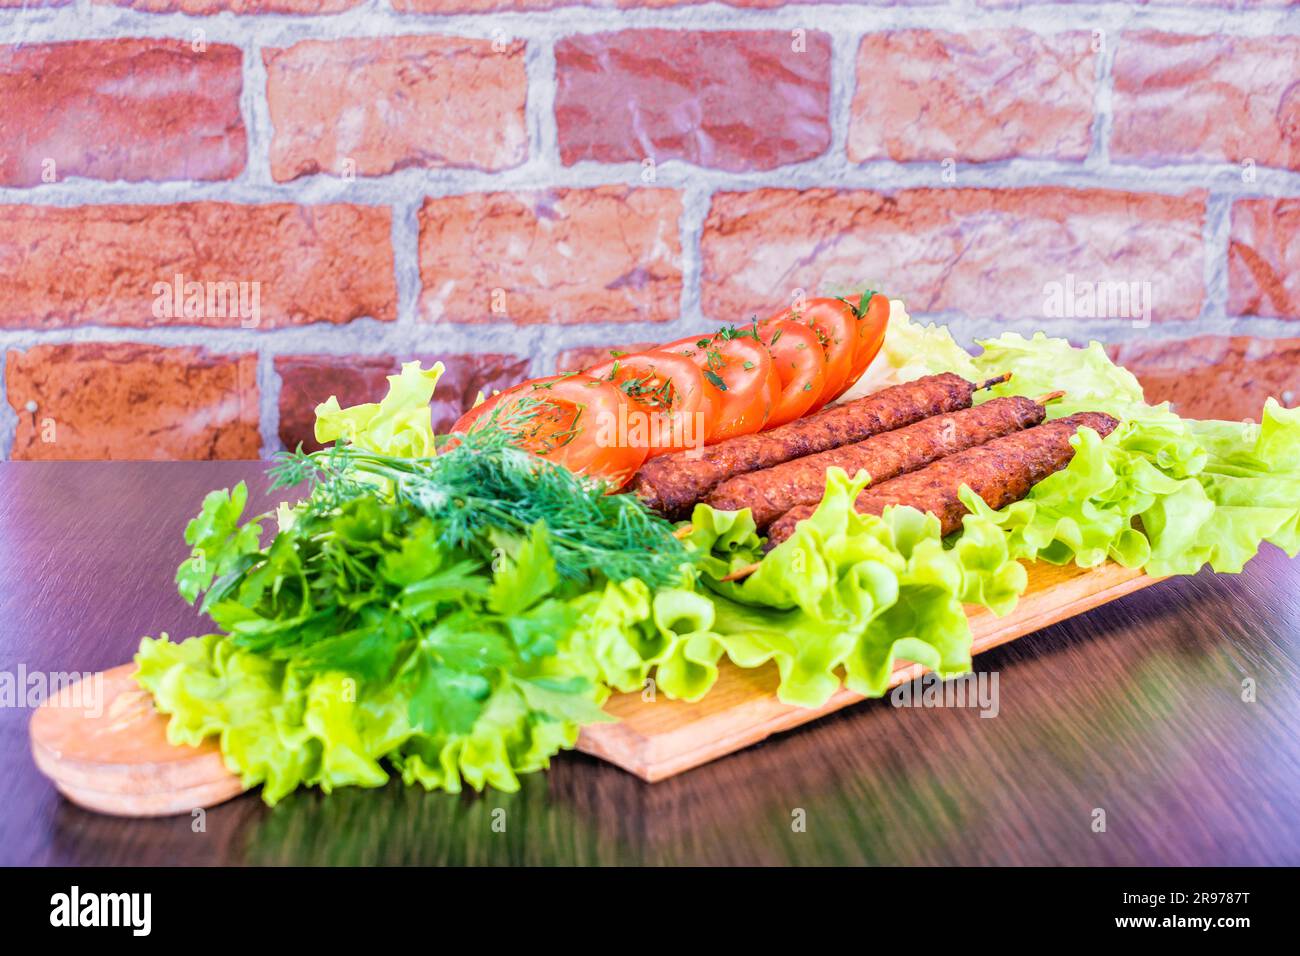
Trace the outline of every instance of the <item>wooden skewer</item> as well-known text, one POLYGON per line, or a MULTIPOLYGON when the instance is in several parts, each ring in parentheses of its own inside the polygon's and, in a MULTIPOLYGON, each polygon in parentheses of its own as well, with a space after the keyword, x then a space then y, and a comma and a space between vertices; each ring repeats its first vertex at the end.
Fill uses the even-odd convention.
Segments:
POLYGON ((751 574, 759 568, 759 563, 753 563, 742 567, 728 574, 720 579, 720 581, 727 582, 743 579, 751 574))

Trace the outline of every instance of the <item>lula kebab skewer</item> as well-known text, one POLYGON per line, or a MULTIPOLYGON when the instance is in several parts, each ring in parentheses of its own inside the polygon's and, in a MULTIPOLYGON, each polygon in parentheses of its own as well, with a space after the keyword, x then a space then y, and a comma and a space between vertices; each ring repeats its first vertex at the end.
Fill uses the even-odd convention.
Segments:
MULTIPOLYGON (((824 494, 826 471, 837 466, 852 475, 864 469, 877 486, 897 476, 915 471, 952 454, 1042 423, 1046 414, 1044 406, 1065 394, 1058 391, 1032 399, 1016 396, 1003 397, 947 415, 936 415, 905 427, 873 436, 863 441, 786 462, 770 468, 726 480, 704 500, 718 510, 736 511, 748 507, 759 531, 793 508, 818 503, 824 494)), ((688 536, 693 529, 688 525, 674 532, 680 539, 688 536)))
POLYGON ((683 518, 720 483, 735 476, 849 444, 932 417, 971 407, 974 393, 1009 380, 1009 372, 978 385, 948 372, 880 390, 860 399, 825 408, 819 412, 763 432, 734 437, 697 450, 661 455, 647 461, 634 476, 628 490, 636 494, 648 507, 671 518, 683 518))
MULTIPOLYGON (((1080 427, 1090 427, 1104 438, 1120 423, 1114 418, 1101 412, 1082 412, 1026 429, 942 459, 922 469, 864 489, 854 504, 859 513, 880 515, 886 507, 904 505, 938 516, 943 536, 955 532, 968 511, 960 500, 959 489, 965 484, 994 511, 1025 497, 1036 483, 1067 466, 1076 451, 1069 441, 1080 427)), ((791 537, 800 522, 814 514, 816 506, 800 506, 780 518, 769 530, 768 549, 791 537)), ((721 580, 728 581, 742 579, 759 567, 757 563, 733 571, 721 580)))

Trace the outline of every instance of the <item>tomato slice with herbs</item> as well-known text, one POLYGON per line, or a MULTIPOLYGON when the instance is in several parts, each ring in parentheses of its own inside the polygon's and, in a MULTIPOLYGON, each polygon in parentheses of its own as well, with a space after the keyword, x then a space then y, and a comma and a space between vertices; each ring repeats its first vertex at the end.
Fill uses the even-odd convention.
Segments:
POLYGON ((867 290, 854 308, 856 316, 854 354, 850 374, 844 390, 850 387, 863 375, 882 347, 888 324, 890 312, 889 300, 884 294, 867 290))
POLYGON ((823 392, 808 411, 816 411, 846 390, 851 383, 850 376, 852 369, 856 340, 856 314, 851 306, 840 300, 832 298, 816 298, 807 301, 800 309, 788 308, 768 318, 762 325, 785 320, 797 322, 813 331, 821 343, 826 360, 823 392))
POLYGON ((666 351, 687 355, 700 369, 705 381, 705 394, 711 394, 714 404, 714 415, 705 441, 712 442, 758 431, 763 427, 780 398, 781 384, 772 358, 756 330, 727 328, 714 334, 683 339, 662 347, 666 351))
POLYGON ((711 422, 716 418, 715 401, 700 369, 688 355, 660 350, 620 355, 587 371, 589 376, 611 383, 622 392, 629 405, 627 433, 630 441, 642 443, 648 450, 648 457, 703 445, 711 422))
POLYGON ((819 399, 824 389, 826 357, 817 334, 805 325, 789 320, 778 320, 761 325, 759 332, 772 357, 781 386, 781 394, 765 427, 770 428, 801 418, 819 399))
POLYGON ((517 436, 513 444, 575 472, 607 482, 614 490, 626 483, 646 459, 647 448, 628 442, 626 429, 628 404, 622 392, 612 384, 580 373, 526 381, 492 397, 466 413, 452 428, 453 432, 468 432, 492 419, 517 436))

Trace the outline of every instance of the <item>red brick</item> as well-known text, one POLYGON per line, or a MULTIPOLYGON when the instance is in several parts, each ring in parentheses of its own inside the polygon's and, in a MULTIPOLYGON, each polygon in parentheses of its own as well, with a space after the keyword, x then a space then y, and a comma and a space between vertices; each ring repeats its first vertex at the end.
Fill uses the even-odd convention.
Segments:
MULTIPOLYGON (((581 0, 392 0, 394 9, 400 13, 448 14, 453 13, 478 13, 502 11, 541 11, 574 6, 589 6, 595 3, 585 3, 581 0)), ((667 7, 697 4, 706 0, 615 0, 610 3, 601 3, 602 6, 631 7, 667 7)))
POLYGON ((682 282, 678 219, 682 211, 680 195, 674 190, 605 186, 592 189, 559 189, 535 192, 473 194, 426 200, 420 214, 419 256, 422 287, 419 312, 425 321, 556 323, 615 321, 671 321, 678 313, 682 282), (504 312, 493 310, 494 294, 504 295, 504 312))
MULTIPOLYGON (((1289 6, 1294 4, 1296 0, 1140 0, 1132 6, 1150 6, 1154 7, 1171 6, 1229 9, 1233 10, 1289 6)), ((1060 3, 1062 0, 979 0, 980 6, 992 8, 1019 7, 1028 7, 1060 3)), ((1066 3, 1089 3, 1093 0, 1065 0, 1066 3)))
POLYGON ((352 175, 382 175, 407 167, 469 167, 495 171, 523 163, 528 154, 524 110, 527 91, 523 42, 509 42, 494 51, 494 41, 432 36, 403 36, 335 41, 306 40, 288 48, 262 51, 268 74, 267 95, 274 131, 271 147, 272 176, 280 182, 315 173, 344 174, 350 159, 352 175))
POLYGON ((702 166, 730 170, 765 170, 822 156, 830 142, 830 39, 824 32, 808 31, 805 52, 794 53, 789 31, 715 31, 632 30, 566 37, 556 44, 557 91, 555 108, 561 157, 566 166, 585 160, 608 162, 682 159, 702 166))
POLYGON ((573 0, 392 0, 394 9, 400 13, 432 13, 436 14, 457 13, 477 13, 510 10, 532 11, 537 10, 547 10, 573 5, 573 0))
POLYGON ((1241 162, 1250 158, 1258 165, 1300 169, 1300 37, 1183 36, 1151 32, 1125 33, 1119 40, 1114 67, 1112 159, 1156 165, 1169 161, 1241 162))
POLYGON ((176 12, 192 15, 213 15, 225 12, 237 14, 290 14, 317 15, 337 13, 353 8, 361 4, 364 0, 94 0, 95 4, 120 6, 151 13, 169 13, 176 12))
POLYGON ((702 296, 705 313, 723 322, 787 302, 797 288, 812 294, 860 289, 866 283, 903 298, 914 314, 949 310, 971 316, 1019 319, 1044 316, 1046 282, 1065 282, 1069 274, 1082 281, 1151 281, 1156 319, 1195 318, 1204 298, 1202 229, 1205 209, 1204 193, 1174 196, 1042 187, 1004 190, 966 189, 905 190, 890 194, 862 191, 760 189, 749 192, 715 194, 702 237, 702 296))
POLYGON ((0 327, 57 327, 88 324, 123 326, 190 325, 239 327, 240 316, 209 316, 173 319, 153 315, 156 283, 171 283, 178 273, 190 282, 260 282, 260 329, 316 322, 345 322, 363 315, 391 321, 397 314, 391 243, 391 212, 387 208, 346 205, 238 204, 204 202, 173 205, 134 205, 66 207, 0 206, 0 275, 4 276, 4 295, 0 297, 0 327))
POLYGON ((246 134, 238 105, 242 85, 240 49, 212 43, 199 53, 186 41, 159 39, 118 39, 0 47, 0 163, 0 186, 30 186, 74 176, 106 180, 218 180, 236 177, 246 165, 246 134))
POLYGON ((486 395, 529 378, 529 360, 518 356, 497 354, 451 355, 427 355, 395 356, 282 355, 275 359, 275 368, 281 379, 279 436, 284 448, 293 449, 301 442, 306 449, 315 450, 321 447, 314 439, 315 407, 333 395, 345 406, 380 400, 387 392, 387 376, 398 373, 402 361, 420 360, 426 369, 439 359, 447 367, 435 390, 431 418, 435 432, 445 432, 472 405, 480 391, 486 395))
POLYGON ((1300 339, 1266 339, 1246 336, 1228 337, 1207 336, 1183 340, 1136 341, 1108 347, 1113 359, 1137 375, 1150 402, 1170 401, 1178 413, 1184 417, 1258 421, 1265 400, 1272 396, 1291 408, 1300 403, 1300 339))
MULTIPOLYGON (((710 0, 393 0, 394 9, 400 13, 429 13, 436 14, 493 12, 498 11, 535 11, 569 7, 613 7, 623 9, 656 9, 699 5, 710 0)), ((823 0, 721 0, 727 6, 741 8, 771 8, 780 6, 823 2, 823 0)), ((894 0, 850 0, 850 2, 876 6, 889 5, 894 0)), ((924 5, 940 3, 944 0, 903 0, 912 5, 924 5)))
POLYGON ((1229 313, 1236 315, 1262 315, 1300 319, 1300 199, 1257 199, 1238 201, 1232 206, 1229 253, 1229 313))
POLYGON ((853 163, 885 158, 900 162, 952 159, 971 163, 1022 157, 1085 159, 1090 146, 1096 64, 1089 33, 1069 33, 1044 36, 1018 29, 955 33, 909 30, 869 34, 862 39, 857 55, 857 76, 848 141, 848 156, 853 163))
POLYGON ((171 348, 125 343, 39 345, 6 353, 7 398, 18 419, 12 455, 18 459, 255 459, 259 456, 258 407, 255 355, 214 355, 201 348, 171 348))

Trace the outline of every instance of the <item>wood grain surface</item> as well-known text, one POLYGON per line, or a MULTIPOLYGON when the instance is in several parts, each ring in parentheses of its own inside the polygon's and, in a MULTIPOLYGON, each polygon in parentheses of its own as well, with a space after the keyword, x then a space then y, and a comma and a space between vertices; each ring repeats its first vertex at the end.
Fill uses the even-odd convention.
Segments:
POLYGON ((167 739, 167 718, 155 709, 152 695, 137 684, 135 662, 130 662, 65 685, 34 711, 30 722, 31 750, 36 765, 72 802, 92 810, 128 817, 163 816, 211 807, 244 792, 240 778, 225 767, 216 736, 207 738, 200 746, 174 745, 167 739))
MULTIPOLYGON (((1269 548, 1239 576, 1202 575, 1162 583, 982 655, 976 669, 999 675, 999 715, 982 719, 975 708, 893 708, 887 700, 857 704, 720 761, 653 785, 581 753, 561 754, 547 773, 528 776, 519 793, 448 796, 392 784, 376 791, 297 792, 272 810, 249 794, 197 815, 131 821, 101 816, 71 805, 37 770, 29 749, 25 700, 0 709, 0 864, 587 864, 606 863, 857 864, 1300 864, 1300 564, 1269 548), (1098 809, 1105 812, 1106 832, 1093 832, 1098 809), (1253 682, 1254 701, 1242 700, 1245 681, 1253 682)), ((269 504, 260 463, 0 463, 0 670, 10 675, 101 670, 129 659, 141 635, 202 633, 202 622, 176 595, 170 579, 186 551, 180 533, 207 490, 249 479, 255 505, 269 504)))

